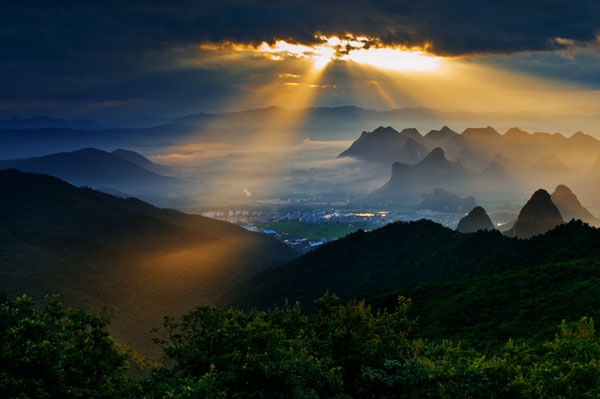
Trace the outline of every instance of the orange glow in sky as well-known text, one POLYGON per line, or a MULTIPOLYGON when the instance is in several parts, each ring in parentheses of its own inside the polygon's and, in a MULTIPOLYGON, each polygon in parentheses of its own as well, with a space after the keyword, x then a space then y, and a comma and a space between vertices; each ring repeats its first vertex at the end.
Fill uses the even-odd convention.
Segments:
MULTIPOLYGON (((278 40, 273 44, 263 43, 256 47, 248 45, 228 44, 224 46, 236 51, 253 51, 263 55, 274 61, 280 61, 292 58, 304 58, 312 60, 314 70, 321 70, 333 60, 343 60, 390 70, 401 71, 434 71, 443 63, 443 58, 430 55, 421 49, 411 49, 368 45, 373 41, 365 37, 340 38, 334 37, 320 37, 321 43, 313 46, 289 43, 284 40, 278 40)), ((214 45, 203 45, 202 48, 209 49, 216 49, 214 45)))

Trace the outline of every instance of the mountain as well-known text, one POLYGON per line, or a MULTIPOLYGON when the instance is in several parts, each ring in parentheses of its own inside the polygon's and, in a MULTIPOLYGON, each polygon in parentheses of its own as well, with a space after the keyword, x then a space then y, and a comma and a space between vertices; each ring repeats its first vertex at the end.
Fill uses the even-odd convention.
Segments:
POLYGON ((551 195, 552 202, 556 205, 562 217, 566 221, 570 221, 571 219, 580 220, 594 226, 598 226, 600 221, 585 208, 582 206, 577 197, 567 186, 561 184, 557 186, 555 190, 551 195))
POLYGON ((495 230, 494 226, 492 222, 484 208, 477 206, 470 211, 467 215, 460 220, 456 229, 458 232, 465 233, 471 233, 476 232, 480 230, 495 230))
POLYGON ((466 211, 476 206, 475 199, 473 196, 463 198, 446 190, 438 188, 435 188, 432 193, 423 195, 423 201, 417 205, 416 209, 425 209, 440 212, 457 213, 466 211))
POLYGON ((352 143, 350 147, 341 153, 338 157, 351 157, 372 162, 389 163, 402 160, 405 156, 412 159, 417 158, 423 151, 426 148, 418 143, 422 140, 422 137, 416 129, 405 129, 399 132, 390 127, 380 127, 371 132, 363 132, 359 138, 352 143), (408 148, 406 146, 409 139, 408 148))
MULTIPOLYGON (((110 187, 127 193, 131 195, 155 193, 164 190, 177 183, 176 179, 157 174, 126 159, 121 156, 96 149, 89 148, 70 152, 65 152, 38 157, 0 161, 0 168, 6 169, 10 168, 28 172, 42 173, 52 175, 67 181, 72 184, 81 186, 82 185, 94 187, 110 187)), ((131 153, 126 156, 131 158, 131 153)), ((122 150, 119 154, 123 154, 122 150)))
POLYGON ((498 149, 503 137, 503 136, 492 127, 490 126, 484 128, 466 128, 462 133, 451 138, 444 147, 450 154, 455 154, 457 155, 466 150, 473 154, 480 152, 485 154, 490 155, 491 149, 498 149))
POLYGON ((168 175, 173 174, 173 170, 168 166, 155 163, 151 161, 137 152, 123 149, 117 149, 113 151, 112 150, 111 154, 118 156, 136 165, 144 168, 154 173, 164 175, 168 175))
POLYGON ((424 137, 426 144, 433 148, 438 147, 442 147, 450 141, 453 137, 458 136, 458 133, 451 129, 447 126, 443 126, 440 130, 432 130, 427 133, 424 137))
POLYGON ((397 162, 392 165, 392 174, 390 180, 380 188, 371 193, 372 198, 387 200, 400 200, 418 197, 422 193, 427 192, 435 188, 453 189, 462 188, 467 182, 470 175, 459 162, 452 162, 447 160, 441 148, 434 148, 422 161, 415 165, 409 165, 397 162))
POLYGON ((423 145, 416 141, 412 138, 408 138, 405 142, 403 149, 399 152, 394 162, 402 162, 410 164, 415 164, 419 162, 424 159, 428 152, 427 148, 423 145))
POLYGON ((527 238, 544 233, 563 223, 563 219, 556 205, 554 204, 550 195, 546 190, 538 189, 532 196, 521 210, 515 223, 511 229, 506 232, 506 235, 513 237, 527 238))
POLYGON ((292 303, 299 300, 305 310, 314 310, 313 301, 327 291, 334 293, 344 299, 361 297, 377 291, 407 289, 414 286, 446 281, 454 282, 554 262, 560 262, 591 258, 600 256, 600 230, 575 222, 561 225, 543 235, 539 235, 527 240, 508 237, 496 230, 463 234, 427 220, 413 222, 396 222, 370 232, 359 231, 339 240, 329 243, 278 268, 266 270, 236 286, 221 297, 220 304, 233 305, 248 309, 253 307, 266 308, 283 304, 286 298, 292 303))
POLYGON ((423 141, 423 137, 418 130, 419 129, 413 128, 405 128, 399 133, 401 134, 418 142, 419 142, 423 141))
POLYGON ((2 193, 0 197, 0 291, 4 290, 11 298, 25 294, 40 300, 45 294, 58 294, 67 305, 99 310, 104 305, 113 309, 111 334, 120 341, 146 353, 151 344, 149 329, 160 326, 163 315, 178 315, 199 304, 210 304, 225 289, 264 268, 275 266, 295 256, 295 252, 283 244, 261 233, 253 233, 235 225, 203 217, 155 207, 134 198, 123 199, 86 188, 78 188, 51 176, 26 173, 4 169, 0 174, 2 193))

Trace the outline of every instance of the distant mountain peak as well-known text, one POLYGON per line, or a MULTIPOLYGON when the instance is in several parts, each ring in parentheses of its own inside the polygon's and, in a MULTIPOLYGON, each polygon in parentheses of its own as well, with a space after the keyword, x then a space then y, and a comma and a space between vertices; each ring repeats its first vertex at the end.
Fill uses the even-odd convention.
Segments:
POLYGON ((480 206, 476 206, 464 217, 459 221, 458 225, 456 230, 463 233, 469 233, 476 232, 480 230, 494 230, 494 226, 492 222, 484 208, 480 206))
POLYGON ((565 221, 569 221, 572 219, 579 220, 592 225, 597 225, 599 221, 596 217, 591 214, 579 201, 577 197, 570 188, 563 184, 559 184, 556 188, 551 197, 554 204, 556 205, 565 221))
POLYGON ((553 202, 550 194, 545 189, 538 189, 532 196, 521 210, 517 219, 513 227, 505 234, 521 238, 527 238, 544 233, 549 230, 564 222, 559 210, 553 202))
POLYGON ((390 126, 380 126, 371 132, 363 131, 358 139, 353 142, 351 146, 338 155, 338 157, 352 157, 372 162, 381 163, 389 165, 396 161, 415 163, 422 159, 427 150, 421 143, 423 138, 416 128, 407 128, 399 132, 390 126))
POLYGON ((431 163, 448 162, 447 157, 446 159, 444 151, 441 147, 437 147, 433 149, 432 149, 430 153, 423 159, 422 163, 431 163))
POLYGON ((488 126, 484 128, 468 128, 463 131, 462 136, 467 137, 491 137, 500 136, 500 133, 496 131, 493 127, 489 126, 488 126))
POLYGON ((431 130, 424 136, 430 139, 435 138, 451 137, 459 134, 448 127, 449 126, 444 125, 440 130, 431 130))
POLYGON ((519 128, 515 127, 511 128, 509 128, 505 133, 504 135, 507 137, 518 137, 529 136, 529 133, 519 128))
POLYGON ((385 126, 380 126, 371 133, 375 135, 382 134, 399 134, 399 132, 392 127, 391 126, 383 127, 385 126))
POLYGON ((423 137, 419 131, 416 128, 412 127, 414 128, 407 128, 403 129, 400 133, 405 135, 411 138, 419 140, 420 139, 423 137))

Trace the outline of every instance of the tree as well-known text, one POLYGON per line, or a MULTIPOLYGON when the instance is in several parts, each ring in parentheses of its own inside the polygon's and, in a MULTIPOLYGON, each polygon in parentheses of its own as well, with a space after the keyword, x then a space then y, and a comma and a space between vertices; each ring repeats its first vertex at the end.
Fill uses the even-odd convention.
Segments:
POLYGON ((88 314, 80 310, 64 309, 56 297, 46 298, 46 305, 39 310, 33 300, 25 296, 10 302, 5 302, 0 305, 0 390, 2 398, 128 398, 136 393, 136 385, 124 376, 126 355, 115 349, 106 329, 108 318, 101 314, 88 314))

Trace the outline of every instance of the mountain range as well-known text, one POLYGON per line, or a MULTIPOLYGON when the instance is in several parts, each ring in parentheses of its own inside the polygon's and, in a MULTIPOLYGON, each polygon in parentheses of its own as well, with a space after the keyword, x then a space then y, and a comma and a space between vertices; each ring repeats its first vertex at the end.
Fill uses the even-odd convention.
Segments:
POLYGON ((359 138, 347 149, 340 154, 337 158, 346 157, 352 157, 358 159, 390 165, 395 162, 415 163, 424 158, 428 151, 426 147, 422 144, 424 139, 416 129, 405 129, 399 132, 390 127, 380 127, 371 132, 363 132, 359 138))
MULTIPOLYGON (((462 130, 470 126, 489 124, 505 129, 511 126, 535 127, 532 131, 548 130, 570 132, 576 127, 599 135, 597 128, 600 119, 599 115, 585 116, 576 114, 542 115, 531 113, 500 114, 496 113, 450 112, 425 108, 400 109, 385 111, 376 111, 353 106, 336 107, 318 107, 290 110, 279 107, 273 107, 221 113, 202 113, 187 115, 159 125, 140 128, 106 128, 94 121, 75 121, 38 117, 22 120, 17 119, 7 120, 0 124, 0 158, 34 156, 86 147, 111 148, 124 147, 156 146, 166 143, 199 142, 214 141, 232 143, 241 143, 255 139, 266 131, 293 131, 295 137, 301 141, 306 138, 313 140, 347 140, 350 132, 369 130, 374 126, 414 126, 424 133, 444 123, 462 130)), ((536 133, 533 140, 526 139, 522 142, 529 153, 541 144, 551 141, 557 143, 550 146, 559 150, 564 146, 560 137, 554 138, 549 135, 536 133)), ((447 149, 444 140, 436 143, 434 134, 427 139, 429 149, 440 146, 447 150, 451 160, 458 155, 447 149)), ((552 153, 566 159, 560 152, 543 150, 536 158, 552 153)), ((513 142, 520 144, 519 131, 515 131, 513 142)), ((583 135, 582 141, 594 139, 590 136, 583 135)), ((446 136, 448 128, 442 128, 442 136, 446 136)), ((496 151, 505 152, 499 146, 496 151)), ((513 157, 513 153, 506 153, 508 157, 513 157)))
POLYGON ((171 173, 170 168, 152 162, 136 152, 120 149, 116 150, 111 153, 93 148, 87 148, 71 152, 65 152, 38 157, 0 161, 0 168, 6 169, 10 168, 28 172, 42 173, 58 177, 72 184, 80 186, 88 186, 96 188, 107 187, 121 191, 130 195, 154 193, 168 190, 177 184, 177 179, 157 174, 161 173, 171 173))
MULTIPOLYGON (((600 140, 578 131, 568 138, 559 133, 552 134, 539 132, 529 133, 517 128, 510 128, 503 135, 492 127, 480 128, 467 128, 460 134, 445 126, 439 130, 432 130, 423 136, 415 128, 407 128, 399 132, 391 127, 380 127, 371 132, 365 132, 340 156, 351 156, 376 162, 379 155, 386 159, 401 150, 408 136, 405 132, 411 132, 411 138, 429 150, 438 147, 443 148, 451 159, 460 158, 467 167, 468 162, 480 168, 474 171, 480 171, 482 165, 486 164, 499 154, 510 159, 524 159, 532 163, 533 170, 549 168, 548 172, 553 173, 555 169, 565 173, 569 169, 563 164, 563 160, 568 160, 579 168, 587 168, 600 153, 600 140)), ((402 162, 402 158, 392 160, 402 162)))
POLYGON ((134 198, 122 199, 87 188, 78 188, 54 177, 11 170, 0 170, 0 221, 0 290, 12 297, 26 294, 38 300, 47 294, 59 294, 66 304, 90 310, 99 310, 104 306, 111 308, 112 316, 111 334, 120 341, 145 354, 152 347, 149 329, 160 326, 162 316, 179 314, 198 304, 210 304, 227 288, 260 270, 277 265, 296 256, 295 252, 287 246, 264 234, 250 232, 233 224, 167 209, 160 209, 134 198))
POLYGON ((389 126, 378 128, 371 132, 364 132, 338 157, 350 157, 383 165, 392 165, 390 181, 370 194, 372 199, 388 201, 412 202, 435 187, 453 191, 461 195, 495 194, 521 191, 566 182, 578 188, 588 202, 598 203, 594 199, 600 191, 600 178, 593 172, 595 165, 599 165, 600 141, 590 136, 579 132, 568 138, 560 134, 535 133, 531 134, 518 128, 510 128, 503 135, 491 126, 483 128, 467 128, 460 134, 445 126, 438 130, 432 130, 423 136, 414 128, 407 128, 399 132, 389 126))
POLYGON ((371 193, 371 197, 375 199, 399 201, 413 199, 436 188, 442 188, 446 190, 452 190, 463 189, 469 182, 471 175, 462 165, 460 162, 449 161, 445 156, 444 151, 438 147, 432 150, 423 160, 416 164, 412 165, 396 162, 392 166, 392 171, 390 180, 381 187, 371 193))

